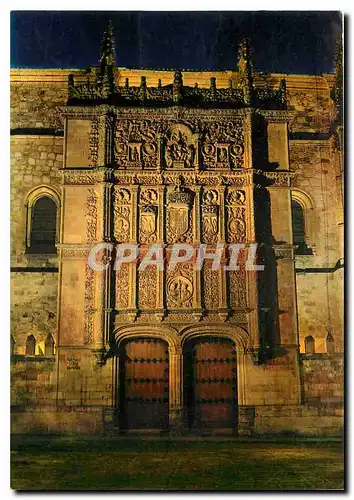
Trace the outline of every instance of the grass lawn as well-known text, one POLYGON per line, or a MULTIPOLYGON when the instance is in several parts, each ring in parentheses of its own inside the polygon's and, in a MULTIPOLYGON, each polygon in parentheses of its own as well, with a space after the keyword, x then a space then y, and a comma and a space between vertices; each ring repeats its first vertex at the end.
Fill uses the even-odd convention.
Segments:
POLYGON ((317 440, 280 440, 273 442, 235 439, 229 440, 214 440, 206 439, 188 440, 128 438, 68 438, 18 437, 12 439, 11 464, 11 488, 19 490, 190 490, 303 490, 344 489, 343 449, 340 443, 317 440))

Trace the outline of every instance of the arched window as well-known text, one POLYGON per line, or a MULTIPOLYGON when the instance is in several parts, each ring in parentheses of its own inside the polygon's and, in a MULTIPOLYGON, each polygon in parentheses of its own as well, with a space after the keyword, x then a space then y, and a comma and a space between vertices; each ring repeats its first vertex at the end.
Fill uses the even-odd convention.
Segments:
POLYGON ((327 352, 328 354, 332 354, 335 352, 335 348, 334 341, 332 334, 329 332, 326 338, 326 346, 327 352))
POLYGON ((55 203, 49 196, 41 196, 35 203, 32 210, 31 219, 30 245, 29 252, 32 253, 40 253, 51 254, 56 253, 56 246, 55 248, 56 238, 57 208, 55 203))
POLYGON ((307 336, 305 339, 305 353, 308 354, 314 354, 315 352, 315 341, 313 337, 311 336, 307 336))
POLYGON ((300 254, 304 254, 304 250, 306 249, 305 236, 305 225, 304 214, 302 206, 296 201, 292 199, 292 218, 293 240, 293 244, 298 246, 295 253, 300 254))
POLYGON ((25 354, 29 356, 33 356, 35 355, 36 341, 34 336, 32 335, 31 335, 27 337, 26 343, 25 354))
POLYGON ((57 192, 49 186, 42 186, 34 189, 27 195, 26 203, 27 213, 26 240, 26 252, 30 254, 56 254, 56 247, 55 245, 58 240, 59 212, 60 210, 60 198, 57 192))
POLYGON ((53 338, 51 334, 48 334, 48 335, 45 342, 45 356, 53 356, 54 354, 54 342, 53 338))
POLYGON ((293 243, 297 247, 294 254, 303 255, 312 255, 315 247, 314 232, 314 205, 312 199, 304 192, 295 188, 291 193, 292 201, 291 200, 292 216, 292 221, 293 243))

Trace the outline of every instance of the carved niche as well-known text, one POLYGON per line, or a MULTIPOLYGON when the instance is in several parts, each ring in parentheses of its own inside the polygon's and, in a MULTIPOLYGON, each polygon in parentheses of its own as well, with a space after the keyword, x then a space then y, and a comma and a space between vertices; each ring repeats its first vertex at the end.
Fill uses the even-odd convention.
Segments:
POLYGON ((218 241, 219 225, 219 214, 220 210, 219 201, 219 192, 215 189, 205 189, 202 200, 202 235, 204 243, 215 243, 218 241))
POLYGON ((117 242, 127 242, 130 240, 131 208, 131 194, 129 190, 118 186, 114 186, 113 197, 113 235, 117 242))
POLYGON ((159 196, 157 190, 150 188, 146 188, 141 191, 140 196, 140 213, 139 236, 139 241, 142 243, 151 243, 157 241, 157 230, 158 208, 159 196))
POLYGON ((227 223, 227 238, 229 242, 236 243, 244 243, 246 240, 246 195, 244 190, 236 189, 229 189, 227 194, 226 201, 227 223))
POLYGON ((115 128, 115 163, 117 168, 148 169, 158 168, 159 134, 159 129, 161 125, 152 120, 126 120, 117 120, 115 128))
POLYGON ((174 189, 170 189, 167 195, 168 206, 167 207, 167 238, 169 243, 182 242, 190 243, 193 239, 192 230, 192 210, 194 197, 194 193, 188 189, 183 187, 179 183, 174 189))
POLYGON ((172 124, 166 132, 164 139, 164 163, 166 168, 181 169, 197 167, 197 140, 189 127, 184 124, 172 124))
POLYGON ((221 169, 238 169, 243 167, 244 141, 243 123, 241 119, 225 122, 213 122, 206 124, 203 136, 201 152, 202 157, 202 161, 204 168, 221 169))

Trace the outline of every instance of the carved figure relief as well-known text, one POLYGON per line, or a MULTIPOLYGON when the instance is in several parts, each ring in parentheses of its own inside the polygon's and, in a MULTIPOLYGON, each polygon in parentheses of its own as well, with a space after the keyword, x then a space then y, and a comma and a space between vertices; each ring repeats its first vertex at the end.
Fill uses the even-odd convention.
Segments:
POLYGON ((243 124, 241 119, 231 122, 214 122, 205 124, 203 141, 201 150, 203 165, 206 168, 235 169, 243 167, 243 124))
POLYGON ((184 307, 188 306, 188 304, 193 294, 193 286, 191 281, 187 278, 183 276, 178 276, 169 281, 167 288, 167 293, 172 306, 179 307, 184 307))
POLYGON ((170 127, 165 136, 164 151, 164 159, 166 168, 184 169, 185 168, 193 168, 195 164, 196 150, 196 145, 195 140, 191 131, 185 124, 175 124, 170 127))
POLYGON ((213 189, 205 190, 203 197, 202 214, 202 231, 203 241, 207 243, 213 243, 217 242, 218 238, 219 224, 219 195, 217 190, 213 189))
POLYGON ((131 195, 128 189, 116 187, 115 185, 113 195, 113 232, 115 239, 119 242, 126 242, 130 240, 130 235, 131 199, 131 195))
POLYGON ((228 240, 231 242, 242 243, 246 241, 246 223, 245 192, 242 190, 230 190, 227 195, 227 218, 228 240))
POLYGON ((152 120, 117 120, 115 132, 115 162, 118 168, 157 168, 158 164, 158 158, 159 124, 152 120))

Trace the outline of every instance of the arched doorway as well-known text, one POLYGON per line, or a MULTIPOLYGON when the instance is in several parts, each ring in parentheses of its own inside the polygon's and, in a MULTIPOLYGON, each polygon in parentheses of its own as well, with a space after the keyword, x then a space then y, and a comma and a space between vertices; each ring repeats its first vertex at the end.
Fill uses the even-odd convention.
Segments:
POLYGON ((228 338, 213 336, 200 336, 186 341, 184 348, 184 401, 189 429, 193 432, 223 431, 235 433, 237 429, 237 370, 236 347, 234 342, 228 338))
POLYGON ((155 429, 163 430, 168 428, 169 397, 169 362, 168 343, 161 339, 141 336, 127 339, 120 344, 119 362, 118 402, 119 414, 119 426, 121 430, 155 429))

